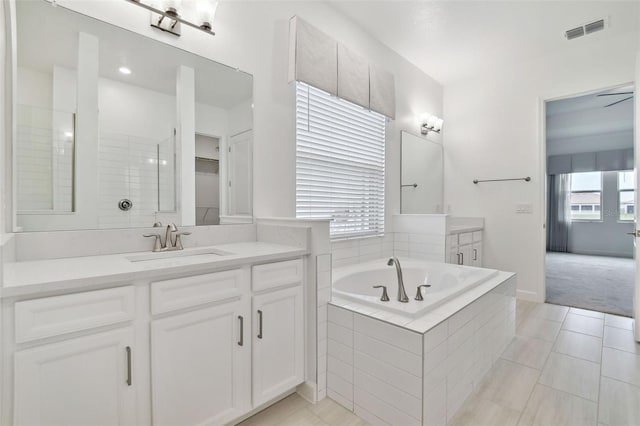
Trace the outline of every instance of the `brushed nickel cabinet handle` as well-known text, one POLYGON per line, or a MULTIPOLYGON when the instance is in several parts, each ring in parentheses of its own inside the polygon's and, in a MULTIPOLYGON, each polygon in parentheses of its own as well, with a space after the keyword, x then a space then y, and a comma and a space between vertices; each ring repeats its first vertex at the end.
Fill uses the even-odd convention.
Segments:
POLYGON ((461 258, 460 265, 464 265, 464 253, 462 253, 460 254, 461 258))
POLYGON ((263 337, 263 313, 261 310, 257 310, 258 315, 259 331, 257 337, 260 339, 264 338, 263 337))
POLYGON ((457 265, 458 265, 462 264, 460 262, 460 253, 458 253, 456 254, 457 258, 457 265))
POLYGON ((126 349, 127 365, 127 376, 126 383, 128 386, 132 386, 132 360, 131 356, 132 351, 130 346, 128 346, 124 349, 126 349))
POLYGON ((239 346, 243 346, 243 339, 244 341, 243 334, 243 318, 242 316, 238 316, 240 327, 240 337, 238 343, 239 346))
POLYGON ((478 260, 477 255, 477 249, 473 249, 473 259, 474 261, 478 260))

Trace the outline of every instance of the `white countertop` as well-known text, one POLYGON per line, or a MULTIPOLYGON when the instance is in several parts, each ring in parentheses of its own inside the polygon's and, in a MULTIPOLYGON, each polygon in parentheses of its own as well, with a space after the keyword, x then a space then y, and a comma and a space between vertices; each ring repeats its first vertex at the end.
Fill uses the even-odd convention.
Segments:
POLYGON ((450 226, 448 230, 448 234, 453 234, 469 232, 479 231, 483 230, 483 226, 463 225, 458 225, 454 226, 450 226))
POLYGON ((422 316, 417 318, 395 313, 382 309, 378 309, 346 299, 332 296, 330 303, 335 306, 350 310, 354 312, 369 316, 412 331, 423 334, 449 318, 454 314, 475 301, 509 279, 515 276, 515 273, 499 271, 496 276, 472 288, 461 295, 447 302, 422 316))
POLYGON ((133 262, 126 258, 147 254, 141 252, 120 254, 4 263, 3 285, 0 291, 1 298, 24 296, 41 293, 80 289, 92 289, 111 284, 120 284, 137 280, 147 280, 173 274, 194 274, 233 267, 253 263, 260 263, 296 257, 308 254, 307 250, 302 248, 262 242, 245 242, 187 249, 177 253, 185 253, 207 249, 212 249, 228 253, 220 256, 212 254, 208 255, 188 256, 133 262))

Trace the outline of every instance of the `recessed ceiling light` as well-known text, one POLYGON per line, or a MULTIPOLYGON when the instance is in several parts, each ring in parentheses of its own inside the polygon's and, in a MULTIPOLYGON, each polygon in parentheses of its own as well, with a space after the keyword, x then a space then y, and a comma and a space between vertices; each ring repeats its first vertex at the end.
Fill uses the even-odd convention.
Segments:
POLYGON ((123 74, 128 75, 132 73, 131 69, 124 67, 124 66, 119 68, 119 72, 123 74))

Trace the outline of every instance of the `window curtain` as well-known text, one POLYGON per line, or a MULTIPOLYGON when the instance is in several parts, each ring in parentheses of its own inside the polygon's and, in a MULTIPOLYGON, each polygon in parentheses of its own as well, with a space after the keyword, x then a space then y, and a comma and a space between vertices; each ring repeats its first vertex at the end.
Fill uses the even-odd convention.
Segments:
POLYGON ((569 229, 571 225, 570 213, 570 174, 557 174, 548 176, 548 194, 547 231, 547 242, 546 247, 547 251, 558 252, 568 252, 569 229))

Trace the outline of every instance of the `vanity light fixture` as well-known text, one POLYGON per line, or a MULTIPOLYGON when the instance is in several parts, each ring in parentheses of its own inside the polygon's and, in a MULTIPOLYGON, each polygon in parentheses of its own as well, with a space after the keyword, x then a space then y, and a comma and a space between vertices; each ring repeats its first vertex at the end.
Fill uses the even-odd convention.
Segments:
POLYGON ((182 0, 164 0, 157 2, 153 2, 153 0, 126 0, 127 2, 132 3, 151 11, 151 26, 177 36, 181 36, 181 26, 182 24, 202 31, 211 35, 216 35, 212 29, 212 25, 218 4, 218 0, 197 0, 189 2, 191 4, 195 3, 195 10, 189 10, 189 7, 182 8, 182 0), (194 15, 195 21, 188 19, 188 15, 194 15))
POLYGON ((118 69, 120 73, 126 75, 130 75, 132 72, 130 68, 122 66, 118 69))
POLYGON ((443 119, 437 117, 433 115, 427 114, 421 125, 421 134, 426 135, 430 132, 440 133, 443 123, 443 119))

